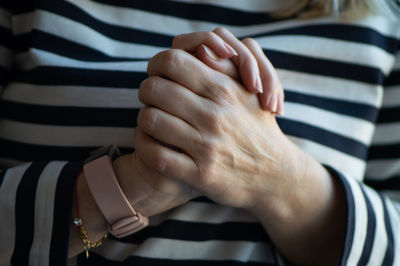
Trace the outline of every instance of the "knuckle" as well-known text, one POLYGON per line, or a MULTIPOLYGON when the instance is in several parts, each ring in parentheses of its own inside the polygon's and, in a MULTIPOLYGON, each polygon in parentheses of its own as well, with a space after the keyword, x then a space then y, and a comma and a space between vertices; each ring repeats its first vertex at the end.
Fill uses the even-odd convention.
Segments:
POLYGON ((150 76, 155 75, 168 75, 174 72, 177 68, 181 67, 184 63, 184 51, 180 49, 168 49, 170 50, 163 51, 151 58, 148 64, 147 71, 150 76))
POLYGON ((217 151, 217 146, 215 142, 209 138, 208 138, 201 142, 200 149, 201 149, 200 153, 206 157, 203 158, 207 158, 207 160, 213 161, 216 155, 217 151))
POLYGON ((139 100, 143 103, 146 103, 151 99, 155 92, 155 90, 158 86, 158 81, 159 77, 155 76, 151 76, 143 81, 140 86, 139 89, 138 96, 139 100))
POLYGON ((157 117, 158 115, 156 109, 147 107, 145 107, 141 109, 138 116, 138 124, 142 130, 149 133, 153 131, 155 127, 155 125, 157 121, 157 117))
POLYGON ((215 164, 215 163, 210 162, 208 163, 203 165, 202 169, 199 170, 198 178, 199 186, 204 187, 214 187, 215 182, 216 184, 217 168, 215 164))
POLYGON ((226 28, 222 27, 219 27, 215 28, 213 32, 219 35, 219 34, 223 33, 222 34, 229 32, 226 28))
POLYGON ((165 172, 167 165, 167 161, 166 154, 160 149, 156 149, 152 155, 152 161, 153 167, 156 171, 161 173, 165 172))
POLYGON ((233 103, 233 90, 232 82, 225 77, 221 75, 221 77, 218 82, 208 87, 210 88, 209 93, 211 96, 213 101, 218 105, 222 106, 233 103))
POLYGON ((166 51, 164 55, 162 63, 162 67, 167 71, 173 71, 183 66, 184 62, 183 51, 179 49, 171 49, 167 51, 166 51))
POLYGON ((246 38, 241 41, 247 46, 250 47, 255 47, 259 46, 258 42, 252 38, 246 38))
POLYGON ((217 83, 215 91, 221 93, 219 94, 224 95, 226 96, 230 95, 230 89, 232 84, 231 83, 228 79, 224 77, 225 78, 221 78, 219 83, 217 83))
POLYGON ((207 125, 208 131, 209 129, 211 133, 220 133, 222 129, 223 125, 223 121, 222 116, 219 112, 211 110, 205 114, 205 124, 207 125))
POLYGON ((161 51, 152 57, 149 61, 147 67, 147 71, 149 75, 152 75, 152 73, 157 72, 158 63, 160 62, 162 58, 165 51, 161 51))

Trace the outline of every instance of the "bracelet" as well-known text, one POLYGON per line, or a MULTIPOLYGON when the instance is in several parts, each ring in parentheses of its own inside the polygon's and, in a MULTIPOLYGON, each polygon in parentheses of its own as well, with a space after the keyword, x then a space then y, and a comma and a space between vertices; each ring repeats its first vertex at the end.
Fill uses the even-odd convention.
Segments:
POLYGON ((81 217, 80 216, 79 211, 78 196, 77 189, 78 177, 75 182, 74 188, 75 196, 76 212, 76 216, 73 220, 73 224, 77 227, 78 227, 81 240, 82 240, 84 249, 85 249, 86 257, 88 260, 89 256, 89 250, 93 248, 95 248, 101 246, 103 241, 108 237, 108 236, 107 232, 100 240, 96 242, 92 242, 89 238, 88 234, 85 230, 83 226, 83 222, 81 217))

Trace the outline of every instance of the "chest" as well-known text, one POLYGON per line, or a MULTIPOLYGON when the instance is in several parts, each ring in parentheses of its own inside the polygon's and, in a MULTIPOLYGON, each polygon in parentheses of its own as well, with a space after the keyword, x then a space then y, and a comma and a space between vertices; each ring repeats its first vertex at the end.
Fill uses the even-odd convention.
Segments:
POLYGON ((362 22, 346 22, 333 18, 305 20, 285 20, 279 21, 272 19, 271 12, 282 7, 285 1, 250 1, 245 4, 239 1, 221 1, 216 4, 212 1, 108 1, 70 0, 66 1, 37 1, 30 11, 15 15, 13 19, 14 44, 16 53, 12 84, 4 91, 4 97, 10 99, 20 98, 41 105, 44 92, 47 96, 51 92, 52 101, 65 106, 85 106, 106 107, 110 115, 104 115, 100 124, 106 126, 135 127, 136 114, 141 105, 137 98, 137 89, 141 81, 147 77, 146 70, 148 60, 157 53, 170 47, 173 37, 179 34, 196 31, 209 31, 218 26, 224 26, 240 38, 251 37, 257 40, 276 69, 286 92, 286 115, 278 120, 282 128, 299 146, 323 162, 330 164, 340 162, 339 169, 348 162, 348 171, 359 165, 356 175, 360 176, 374 128, 374 124, 382 97, 382 84, 394 61, 393 54, 397 44, 394 38, 390 38, 391 26, 380 18, 370 18, 362 22), (120 109, 118 123, 107 119, 116 108, 120 109), (35 85, 21 88, 20 83, 35 85))

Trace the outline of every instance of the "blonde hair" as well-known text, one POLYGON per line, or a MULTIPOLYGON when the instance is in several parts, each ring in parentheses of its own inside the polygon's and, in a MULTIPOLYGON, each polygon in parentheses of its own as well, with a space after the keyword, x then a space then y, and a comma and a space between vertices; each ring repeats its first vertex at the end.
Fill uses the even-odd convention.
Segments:
POLYGON ((394 16, 386 0, 297 0, 294 5, 287 9, 281 11, 277 13, 277 16, 282 17, 288 17, 297 15, 302 18, 306 18, 319 17, 330 15, 336 12, 346 17, 351 18, 358 18, 364 16, 369 13, 382 14, 394 16))

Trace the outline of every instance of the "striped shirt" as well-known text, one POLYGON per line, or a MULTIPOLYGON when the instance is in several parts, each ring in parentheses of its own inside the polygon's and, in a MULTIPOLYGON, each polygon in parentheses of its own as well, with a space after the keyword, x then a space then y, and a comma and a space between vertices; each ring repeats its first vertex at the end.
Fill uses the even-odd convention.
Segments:
MULTIPOLYGON (((390 20, 382 15, 372 15, 350 22, 335 16, 308 20, 291 19, 275 20, 270 13, 289 6, 295 0, 184 0, 164 1, 92 0, 44 0, 38 1, 4 0, 0 4, 0 165, 3 170, 0 179, 0 265, 186 265, 279 265, 279 253, 260 224, 246 211, 219 205, 203 196, 152 218, 149 228, 122 239, 108 238, 102 247, 92 250, 89 261, 82 256, 67 261, 68 238, 71 221, 73 181, 89 152, 105 144, 116 143, 125 153, 133 150, 132 130, 136 125, 136 117, 141 104, 137 99, 138 85, 146 78, 147 61, 158 52, 169 48, 173 37, 182 33, 211 30, 218 26, 226 27, 237 36, 255 38, 276 68, 285 90, 285 116, 277 118, 281 129, 303 150, 331 169, 334 178, 338 178, 345 189, 347 202, 347 226, 341 265, 400 265, 400 21, 390 20)), ((396 0, 388 0, 394 9, 396 0)))

